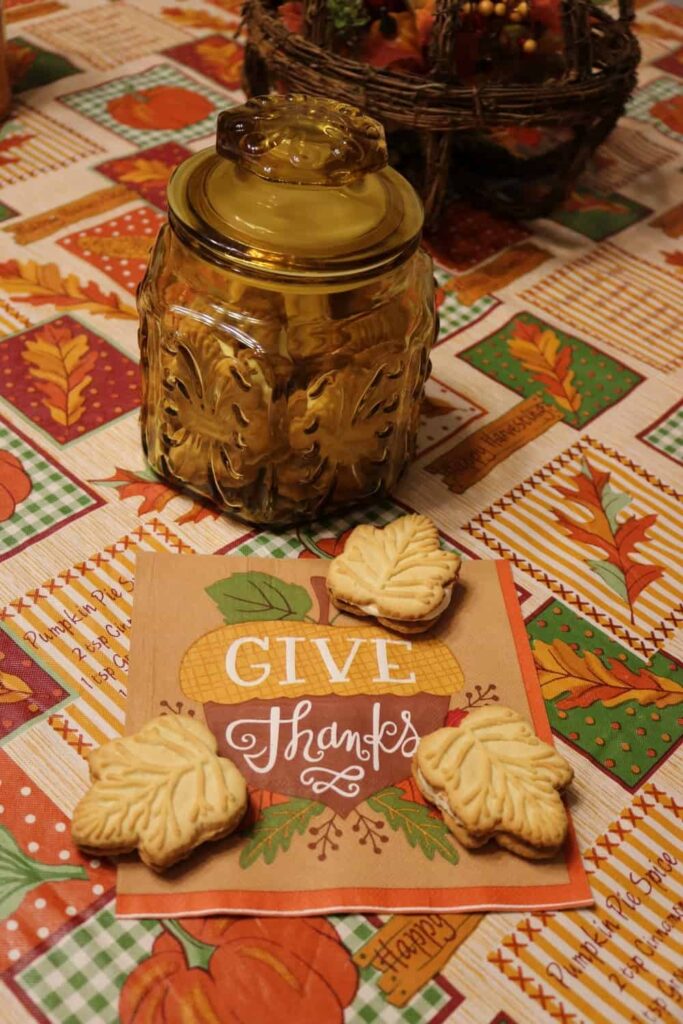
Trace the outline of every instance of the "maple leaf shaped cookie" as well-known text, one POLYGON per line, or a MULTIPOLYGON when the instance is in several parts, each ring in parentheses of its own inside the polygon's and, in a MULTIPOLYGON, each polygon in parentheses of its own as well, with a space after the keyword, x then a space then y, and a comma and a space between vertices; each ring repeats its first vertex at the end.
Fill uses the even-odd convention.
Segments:
POLYGON ((539 739, 524 718, 510 708, 493 706, 472 710, 457 727, 442 728, 421 739, 413 764, 413 773, 422 794, 442 811, 445 823, 465 847, 476 848, 495 838, 499 845, 529 859, 541 859, 553 856, 564 841, 567 829, 567 814, 559 793, 573 778, 573 769, 552 747, 539 739))
POLYGON ((452 587, 459 573, 461 561, 458 555, 441 549, 437 529, 428 517, 414 514, 398 518, 382 529, 364 525, 355 528, 348 538, 343 553, 333 560, 328 570, 327 585, 332 603, 341 610, 357 615, 375 617, 381 624, 402 632, 420 632, 428 628, 449 604, 452 587))
POLYGON ((75 843, 85 851, 115 855, 138 849, 140 857, 149 866, 160 872, 186 856, 201 843, 223 837, 235 829, 247 808, 247 790, 245 780, 230 760, 217 756, 216 740, 206 727, 189 716, 171 715, 154 718, 136 734, 107 743, 90 755, 89 763, 92 786, 76 807, 72 822, 72 835, 75 843))

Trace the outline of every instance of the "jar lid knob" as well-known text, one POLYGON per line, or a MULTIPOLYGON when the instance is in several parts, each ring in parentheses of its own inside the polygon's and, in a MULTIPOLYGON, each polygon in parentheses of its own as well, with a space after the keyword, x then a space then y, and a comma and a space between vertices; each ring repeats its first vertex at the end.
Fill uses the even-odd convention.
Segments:
POLYGON ((337 186, 354 182, 367 174, 379 171, 387 165, 387 146, 382 126, 353 106, 326 98, 291 94, 254 97, 244 105, 222 112, 218 119, 216 150, 220 156, 234 161, 245 170, 269 181, 291 184, 337 186))

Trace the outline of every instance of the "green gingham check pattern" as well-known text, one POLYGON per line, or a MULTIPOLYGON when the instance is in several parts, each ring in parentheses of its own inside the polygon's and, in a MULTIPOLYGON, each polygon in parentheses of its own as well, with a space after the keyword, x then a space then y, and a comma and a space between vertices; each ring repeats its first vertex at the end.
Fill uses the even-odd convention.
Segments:
MULTIPOLYGON (((343 516, 321 518, 316 524, 304 525, 296 530, 277 532, 263 531, 250 538, 235 548, 230 550, 229 555, 274 558, 298 557, 303 550, 307 549, 317 557, 330 557, 326 553, 316 550, 316 543, 325 538, 337 538, 346 531, 360 524, 366 524, 380 528, 397 518, 405 514, 405 510, 389 501, 385 501, 372 506, 351 510, 343 516)), ((442 538, 442 545, 449 550, 460 550, 455 546, 442 538)))
POLYGON ((149 955, 154 939, 161 929, 159 923, 152 920, 116 921, 113 901, 84 924, 70 932, 17 976, 16 981, 49 1020, 58 1024, 118 1024, 119 991, 126 978, 138 963, 149 955))
MULTIPOLYGON (((355 1000, 345 1013, 345 1024, 410 1024, 426 1024, 448 1001, 450 997, 435 980, 431 980, 403 1007, 396 1007, 387 1002, 377 985, 381 974, 372 967, 359 969, 359 985, 355 1000)), ((330 921, 336 929, 343 943, 352 954, 370 940, 377 930, 364 916, 350 914, 330 917, 330 921)))
POLYGON ((683 84, 670 78, 662 77, 637 90, 626 108, 626 115, 652 125, 671 138, 681 141, 683 135, 670 127, 658 118, 651 114, 651 108, 658 101, 683 96, 683 84))
MULTIPOLYGON (((456 331, 479 319, 482 315, 494 308, 499 304, 497 300, 491 296, 484 296, 468 306, 460 303, 454 293, 447 289, 442 303, 438 311, 440 320, 439 340, 442 340, 456 331)), ((439 267, 435 267, 435 278, 439 287, 445 287, 453 275, 439 267)))
POLYGON ((645 442, 668 455, 683 466, 683 402, 681 402, 666 419, 661 422, 657 427, 641 436, 645 442))
POLYGON ((61 524, 74 514, 96 503, 94 499, 70 480, 53 464, 49 462, 6 426, 0 422, 0 450, 8 451, 18 459, 31 479, 31 491, 28 497, 19 503, 13 515, 0 526, 0 558, 18 546, 36 537, 57 524, 61 524))
MULTIPOLYGON (((113 901, 83 924, 66 935, 53 947, 17 975, 16 982, 50 1021, 56 1024, 118 1024, 118 1007, 120 990, 125 980, 136 966, 150 955, 154 940, 161 930, 159 922, 151 920, 119 921, 115 918, 113 901)), ((345 1014, 345 1024, 372 1024, 375 1020, 385 1024, 425 1024, 450 998, 433 979, 404 1008, 396 1008, 387 1003, 377 987, 378 972, 370 967, 359 972, 359 987, 354 1001, 345 1014)), ((353 953, 372 937, 376 929, 361 915, 346 915, 330 918, 345 946, 353 953)))
POLYGON ((383 502, 364 509, 353 510, 343 516, 330 517, 322 519, 314 525, 304 525, 297 530, 279 532, 277 533, 264 531, 249 539, 229 553, 234 555, 278 558, 296 557, 307 547, 315 554, 314 546, 317 540, 328 537, 338 537, 347 530, 361 523, 382 527, 403 514, 403 510, 389 502, 383 502))
POLYGON ((59 97, 64 104, 141 148, 145 148, 168 142, 183 143, 215 133, 217 111, 233 105, 226 95, 200 83, 169 64, 161 63, 144 72, 115 79, 96 86, 59 97), (129 92, 136 92, 161 85, 181 87, 205 97, 213 104, 214 110, 202 120, 180 129, 140 130, 115 120, 106 107, 112 100, 129 92))

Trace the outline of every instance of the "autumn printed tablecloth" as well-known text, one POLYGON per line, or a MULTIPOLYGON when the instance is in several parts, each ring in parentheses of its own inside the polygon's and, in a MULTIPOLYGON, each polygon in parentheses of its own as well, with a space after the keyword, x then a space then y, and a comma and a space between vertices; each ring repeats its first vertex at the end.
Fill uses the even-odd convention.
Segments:
MULTIPOLYGON (((6 0, 5 22, 15 98, 11 119, 0 126, 0 982, 2 1024, 175 1021, 181 1005, 196 1024, 212 1021, 207 1005, 230 1021, 367 1022, 495 1024, 679 1021, 683 1012, 680 926, 683 915, 681 743, 683 702, 683 7, 673 3, 638 3, 637 29, 644 56, 639 85, 624 117, 564 205, 551 218, 517 225, 453 202, 434 241, 442 325, 421 420, 417 458, 391 501, 308 529, 254 532, 172 491, 145 470, 136 423, 139 392, 134 292, 165 209, 165 181, 179 160, 212 142, 217 110, 241 101, 238 0, 95 2, 91 0, 6 0), (116 920, 112 865, 79 855, 69 838, 69 816, 87 784, 86 753, 122 731, 125 714, 128 644, 137 551, 214 553, 293 558, 333 556, 357 521, 387 522, 409 509, 427 513, 463 557, 509 559, 556 743, 577 771, 571 808, 596 903, 589 910, 528 914, 351 915, 305 920, 116 920)), ((482 687, 467 693, 468 707, 491 702, 495 691, 482 687)), ((332 843, 312 822, 302 842, 332 843)))

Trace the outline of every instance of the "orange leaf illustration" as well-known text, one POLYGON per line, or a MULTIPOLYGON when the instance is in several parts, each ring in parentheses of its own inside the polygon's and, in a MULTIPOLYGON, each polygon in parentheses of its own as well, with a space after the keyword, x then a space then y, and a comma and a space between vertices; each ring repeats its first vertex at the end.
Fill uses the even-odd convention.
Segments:
POLYGON ((120 162, 119 166, 124 165, 129 168, 119 178, 121 182, 144 184, 165 185, 171 175, 173 167, 160 160, 140 158, 130 161, 120 162))
POLYGON ((291 798, 265 789, 260 789, 250 786, 248 788, 248 797, 249 801, 246 815, 241 824, 240 829, 244 831, 252 827, 261 816, 263 812, 273 805, 277 805, 288 802, 291 798))
POLYGON ((509 352, 552 396, 557 405, 569 412, 577 412, 581 404, 581 397, 573 384, 574 373, 570 368, 573 351, 568 345, 563 348, 557 335, 550 329, 544 330, 535 324, 528 324, 518 320, 514 326, 514 333, 508 342, 509 352))
MULTIPOLYGON (((181 496, 179 492, 164 483, 150 472, 137 473, 120 467, 115 467, 115 473, 110 477, 103 480, 94 480, 89 482, 115 486, 120 500, 132 497, 143 499, 137 510, 138 515, 143 515, 154 511, 158 512, 164 509, 172 499, 181 496)), ((198 501, 193 501, 188 511, 176 517, 175 521, 179 524, 197 523, 206 518, 218 518, 219 512, 198 501)))
POLYGON ((206 63, 219 80, 229 88, 236 89, 240 87, 241 81, 241 73, 244 54, 243 46, 231 40, 216 39, 197 42, 196 52, 206 63))
POLYGON ((6 157, 1 154, 10 150, 21 146, 32 139, 34 135, 28 134, 18 135, 11 135, 4 139, 0 140, 0 166, 17 162, 21 157, 6 157))
POLYGON ((21 263, 15 260, 0 262, 0 287, 9 294, 14 295, 18 301, 37 306, 49 304, 61 309, 82 309, 112 318, 137 320, 137 313, 135 309, 122 303, 115 293, 105 294, 93 281, 83 285, 75 275, 70 274, 62 278, 56 264, 39 264, 31 260, 21 263))
POLYGON ((0 522, 6 521, 13 515, 17 504, 24 500, 31 492, 32 486, 30 478, 17 457, 8 451, 0 450, 0 522))
POLYGON ((208 0, 212 5, 228 13, 235 15, 240 15, 243 7, 243 0, 208 0))
POLYGON ((234 24, 225 20, 206 11, 194 9, 184 9, 177 7, 162 8, 162 15, 175 24, 187 27, 220 30, 234 28, 234 24))
POLYGON ((664 253, 665 259, 667 263, 673 266, 677 269, 683 271, 683 251, 675 251, 671 253, 664 253))
POLYGON ((396 783, 396 787, 402 791, 406 800, 427 806, 434 816, 438 816, 438 810, 430 804, 425 798, 412 777, 409 777, 396 783))
POLYGON ((143 499, 137 510, 139 516, 154 511, 161 511, 173 498, 178 496, 178 492, 165 484, 153 475, 137 474, 132 471, 121 468, 115 466, 115 472, 111 477, 90 482, 102 484, 111 484, 116 488, 119 498, 139 497, 143 499))
POLYGON ((67 327, 58 327, 48 324, 31 339, 26 341, 21 357, 29 366, 29 374, 38 382, 36 386, 46 397, 42 400, 53 420, 62 426, 70 428, 80 420, 86 408, 84 393, 93 380, 90 374, 98 358, 98 353, 91 350, 87 336, 82 333, 73 335, 67 327))
POLYGON ((179 524, 198 523, 207 518, 216 519, 219 517, 220 513, 209 506, 198 501, 193 501, 189 510, 176 518, 175 521, 179 524))
POLYGON ((584 708, 599 701, 609 708, 633 699, 642 705, 654 705, 661 708, 683 702, 683 686, 677 682, 658 675, 643 667, 636 673, 616 659, 608 659, 607 667, 595 654, 587 650, 582 658, 566 642, 556 639, 550 644, 537 640, 534 645, 533 653, 538 668, 541 687, 545 700, 551 700, 561 694, 568 694, 555 704, 559 710, 568 710, 579 707, 584 708))
POLYGON ((634 560, 633 554, 641 555, 636 546, 648 540, 647 532, 657 520, 657 513, 639 517, 634 515, 619 523, 618 514, 632 501, 631 496, 614 491, 609 482, 610 474, 596 469, 584 458, 579 472, 571 477, 574 488, 555 485, 557 491, 589 519, 580 520, 558 508, 553 509, 554 514, 566 534, 579 543, 596 548, 604 557, 600 559, 586 559, 587 566, 601 578, 604 583, 626 603, 630 611, 631 623, 635 623, 634 606, 639 595, 651 584, 663 575, 662 567, 634 560))
MULTIPOLYGON (((25 700, 34 693, 31 688, 24 680, 17 676, 0 670, 0 704, 18 703, 25 700)), ((5 655, 0 651, 0 662, 4 659, 5 655)))

